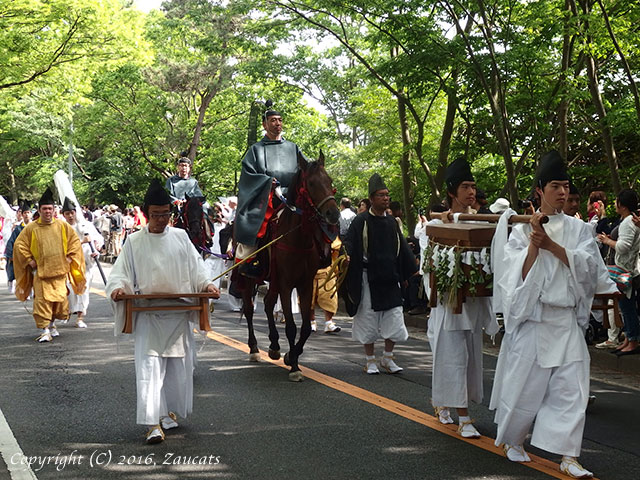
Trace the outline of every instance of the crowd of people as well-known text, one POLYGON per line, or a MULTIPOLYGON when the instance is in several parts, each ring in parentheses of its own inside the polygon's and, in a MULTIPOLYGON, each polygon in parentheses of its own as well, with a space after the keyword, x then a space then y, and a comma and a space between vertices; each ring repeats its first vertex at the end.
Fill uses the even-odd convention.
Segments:
MULTIPOLYGON (((596 294, 617 295, 622 314, 623 332, 613 321, 597 349, 609 349, 619 356, 639 354, 638 283, 640 279, 640 222, 637 192, 625 188, 615 198, 616 217, 608 217, 606 193, 592 191, 587 202, 587 219, 580 218, 581 199, 561 156, 553 150, 540 159, 533 196, 517 207, 530 214, 530 221, 507 228, 508 219, 516 212, 504 197, 490 203, 477 184, 466 159, 458 158, 446 168, 446 202, 431 206, 410 236, 404 235, 401 203, 391 201, 386 181, 376 173, 368 181, 368 197, 352 205, 348 197, 341 198, 336 237, 330 240, 333 261, 343 252, 346 272, 340 294, 348 314, 353 317, 352 339, 364 347, 364 372, 397 374, 403 370, 393 348, 409 338, 403 313, 430 313, 427 334, 433 356, 432 401, 436 416, 442 424, 454 423, 455 410, 459 434, 466 439, 481 437, 470 415, 470 406, 483 400, 482 336, 504 332, 490 402, 498 428, 496 444, 502 446, 509 461, 530 462, 523 442, 533 425, 531 445, 562 456, 561 471, 574 478, 589 478, 593 474, 578 463, 589 392, 589 357, 584 334, 591 321, 602 323, 608 312, 590 311, 596 294), (468 296, 458 312, 440 291, 441 301, 429 306, 430 281, 426 266, 435 259, 430 257, 428 225, 459 223, 460 214, 501 214, 492 245, 493 297, 468 296), (376 359, 375 342, 384 343, 382 355, 376 359), (429 219, 437 211, 440 219, 429 219)), ((282 138, 282 115, 269 109, 262 118, 265 137, 248 151, 242 163, 238 197, 219 198, 213 205, 205 204, 212 226, 210 251, 202 258, 183 230, 169 228, 173 207, 181 208, 187 198, 203 196, 196 179, 190 177, 192 160, 182 156, 177 163, 178 173, 162 184, 153 180, 141 205, 122 211, 116 204, 93 210, 75 205, 69 198, 62 199, 60 211, 49 189, 40 199, 35 215, 29 204, 20 204, 13 217, 5 211, 2 227, 4 254, 10 287, 22 302, 32 296, 39 343, 46 343, 59 335, 55 321, 66 321, 75 313, 77 327, 86 327, 88 290, 99 253, 116 260, 105 290, 116 312, 115 333, 121 335, 123 318, 122 295, 137 293, 205 292, 219 298, 221 273, 235 262, 241 275, 258 279, 266 267, 256 254, 267 225, 285 199, 302 155, 297 145, 282 138)), ((178 427, 178 416, 184 418, 192 411, 194 350, 192 313, 139 314, 134 327, 136 381, 138 398, 137 423, 148 426, 148 443, 164 441, 164 430, 178 427)), ((323 312, 326 334, 342 330, 333 320, 338 308, 336 279, 320 292, 330 269, 322 268, 316 275, 313 305, 323 312)), ((239 309, 237 293, 229 296, 231 309, 239 309)))

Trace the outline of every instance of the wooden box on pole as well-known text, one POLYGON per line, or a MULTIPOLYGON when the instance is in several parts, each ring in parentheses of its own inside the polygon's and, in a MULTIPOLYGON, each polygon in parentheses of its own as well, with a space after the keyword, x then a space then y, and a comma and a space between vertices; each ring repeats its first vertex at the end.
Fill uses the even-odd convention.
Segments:
MULTIPOLYGON (((495 232, 496 225, 489 223, 448 223, 444 224, 427 224, 426 230, 429 240, 433 244, 448 246, 456 246, 468 251, 480 252, 484 248, 489 249, 495 232)), ((481 297, 492 296, 491 279, 481 284, 476 284, 473 288, 467 280, 462 287, 457 289, 456 302, 454 306, 454 314, 462 314, 462 305, 467 297, 481 297)), ((429 280, 431 288, 430 305, 435 306, 438 300, 436 277, 435 273, 432 269, 429 280)), ((462 263, 462 273, 469 279, 471 268, 482 270, 482 265, 472 266, 462 263)))

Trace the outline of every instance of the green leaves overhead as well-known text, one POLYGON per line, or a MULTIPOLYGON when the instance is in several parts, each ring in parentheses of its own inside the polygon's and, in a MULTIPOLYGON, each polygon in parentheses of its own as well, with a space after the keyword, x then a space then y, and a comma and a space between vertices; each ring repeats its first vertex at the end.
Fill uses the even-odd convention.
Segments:
POLYGON ((298 143, 307 156, 314 158, 322 147, 339 194, 355 198, 366 196, 366 179, 375 170, 385 176, 395 199, 403 199, 410 227, 413 209, 443 198, 443 172, 450 159, 462 154, 470 159, 479 184, 490 196, 526 197, 537 158, 552 147, 566 153, 573 175, 586 194, 595 187, 611 190, 633 184, 640 175, 640 98, 635 80, 640 68, 640 5, 633 0, 540 0, 523 2, 464 0, 230 0, 174 0, 162 2, 162 9, 143 15, 124 0, 16 0, 0 4, 0 192, 13 199, 36 196, 54 169, 66 166, 70 141, 74 148, 74 182, 83 202, 137 204, 151 176, 171 175, 176 157, 184 153, 194 159, 193 173, 209 197, 234 193, 250 129, 259 137, 263 131, 249 126, 249 112, 271 97, 285 118, 285 137, 298 143))

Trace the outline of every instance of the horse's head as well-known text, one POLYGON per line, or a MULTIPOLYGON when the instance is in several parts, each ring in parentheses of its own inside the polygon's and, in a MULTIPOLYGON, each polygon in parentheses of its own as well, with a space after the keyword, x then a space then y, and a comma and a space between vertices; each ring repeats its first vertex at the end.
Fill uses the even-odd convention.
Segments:
POLYGON ((329 176, 324 167, 324 155, 321 150, 317 162, 308 162, 301 156, 298 162, 300 170, 303 174, 304 179, 307 191, 312 204, 326 222, 332 225, 338 224, 340 213, 334 196, 336 191, 333 186, 331 177, 329 176))
POLYGON ((188 234, 194 244, 197 245, 204 244, 201 238, 201 233, 203 229, 204 215, 203 205, 206 198, 200 196, 194 197, 189 197, 187 194, 181 216, 181 222, 188 234))

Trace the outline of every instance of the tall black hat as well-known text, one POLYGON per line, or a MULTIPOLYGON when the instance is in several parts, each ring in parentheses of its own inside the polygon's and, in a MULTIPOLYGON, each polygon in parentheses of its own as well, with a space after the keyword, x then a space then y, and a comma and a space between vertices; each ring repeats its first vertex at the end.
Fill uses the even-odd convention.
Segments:
POLYGON ((30 206, 29 202, 25 201, 19 203, 19 208, 17 208, 21 211, 25 211, 30 210, 31 206, 30 206))
POLYGON ((446 183, 450 191, 455 191, 460 184, 465 181, 475 182, 475 181, 468 163, 463 157, 459 157, 447 166, 445 177, 446 183))
POLYGON ((275 110, 267 110, 263 115, 263 121, 266 121, 266 119, 272 116, 282 116, 281 113, 275 110))
POLYGON ((177 162, 178 164, 182 163, 186 163, 190 165, 192 165, 192 160, 185 156, 183 156, 179 158, 177 162))
POLYGON ((154 178, 151 183, 145 195, 144 200, 144 205, 168 205, 172 202, 171 198, 162 184, 157 178, 154 178))
POLYGON ((67 197, 65 197, 62 208, 62 213, 66 212, 67 211, 75 211, 76 207, 76 206, 72 200, 67 197))
POLYGON ((569 176, 567 172, 565 163, 557 150, 552 150, 545 154, 541 159, 536 174, 536 186, 542 188, 551 181, 569 181, 569 176))
POLYGON ((46 190, 40 199, 38 203, 39 207, 43 205, 55 205, 54 196, 52 191, 48 186, 46 190))
POLYGON ((384 182, 378 173, 374 173, 370 178, 368 182, 368 186, 369 196, 372 196, 376 192, 380 190, 388 190, 388 189, 384 182))

